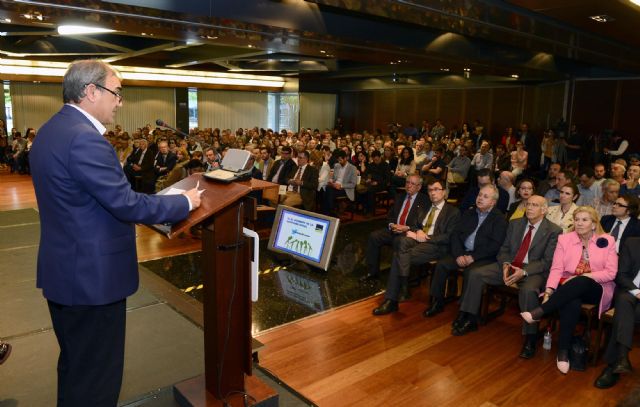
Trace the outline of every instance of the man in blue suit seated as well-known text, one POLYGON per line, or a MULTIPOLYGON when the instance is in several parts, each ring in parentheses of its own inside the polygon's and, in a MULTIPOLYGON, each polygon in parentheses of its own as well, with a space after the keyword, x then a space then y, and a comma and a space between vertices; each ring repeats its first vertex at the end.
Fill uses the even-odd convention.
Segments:
POLYGON ((150 224, 180 221, 201 204, 197 189, 173 196, 150 196, 132 191, 113 148, 103 136, 105 124, 113 122, 116 111, 122 104, 120 75, 113 67, 98 60, 80 60, 70 65, 63 79, 63 97, 65 105, 41 129, 33 145, 30 159, 41 224, 41 234, 37 271, 37 283, 48 303, 53 325, 60 347, 58 366, 58 406, 116 406, 122 381, 124 358, 126 298, 138 289, 138 272, 134 223, 150 224))

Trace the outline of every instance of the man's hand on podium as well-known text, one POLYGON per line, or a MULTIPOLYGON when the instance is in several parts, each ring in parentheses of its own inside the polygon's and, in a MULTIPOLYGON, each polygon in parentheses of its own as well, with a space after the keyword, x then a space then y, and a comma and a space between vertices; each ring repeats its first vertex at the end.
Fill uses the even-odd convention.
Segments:
POLYGON ((193 210, 199 207, 201 203, 201 201, 200 197, 203 190, 199 191, 197 187, 192 189, 188 190, 183 193, 189 199, 191 203, 191 209, 193 210))

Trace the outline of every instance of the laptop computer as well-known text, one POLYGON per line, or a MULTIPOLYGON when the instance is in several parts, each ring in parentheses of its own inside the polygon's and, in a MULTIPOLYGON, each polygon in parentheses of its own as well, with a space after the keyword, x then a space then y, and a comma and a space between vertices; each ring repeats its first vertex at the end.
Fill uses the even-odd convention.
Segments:
POLYGON ((221 163, 221 168, 204 173, 203 176, 212 180, 227 183, 247 178, 251 175, 251 170, 249 162, 251 155, 250 151, 238 149, 229 149, 226 153, 221 163))

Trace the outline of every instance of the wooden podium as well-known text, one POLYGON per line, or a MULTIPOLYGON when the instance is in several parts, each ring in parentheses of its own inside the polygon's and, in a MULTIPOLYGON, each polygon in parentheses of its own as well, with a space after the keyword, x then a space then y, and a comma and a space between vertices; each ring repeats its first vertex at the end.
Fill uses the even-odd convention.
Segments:
POLYGON ((199 183, 199 189, 205 189, 201 196, 201 206, 192 212, 188 218, 174 225, 155 225, 150 227, 170 238, 189 230, 193 226, 202 225, 202 262, 201 266, 203 277, 205 374, 174 385, 174 398, 181 406, 222 406, 224 398, 232 406, 244 406, 244 394, 250 395, 252 405, 278 406, 278 394, 252 374, 251 337, 251 281, 250 270, 252 240, 244 236, 242 230, 248 219, 254 212, 255 200, 246 196, 252 190, 249 183, 219 183, 208 180, 200 174, 195 174, 165 189, 161 194, 172 188, 187 190, 193 188, 199 183))

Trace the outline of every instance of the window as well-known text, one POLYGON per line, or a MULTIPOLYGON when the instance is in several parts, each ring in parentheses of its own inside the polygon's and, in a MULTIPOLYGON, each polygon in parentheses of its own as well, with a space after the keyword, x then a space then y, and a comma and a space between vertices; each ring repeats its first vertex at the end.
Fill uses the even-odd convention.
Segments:
POLYGON ((299 124, 299 108, 300 104, 299 99, 299 94, 295 93, 268 93, 268 127, 275 131, 279 131, 285 129, 297 132, 299 124))
POLYGON ((10 132, 13 127, 12 108, 10 90, 10 81, 3 81, 4 91, 4 96, 3 94, 4 99, 5 115, 6 118, 5 123, 7 132, 10 134, 10 132))
POLYGON ((197 99, 198 101, 197 92, 197 88, 190 87, 188 90, 188 100, 189 122, 189 129, 198 128, 198 106, 197 99))

